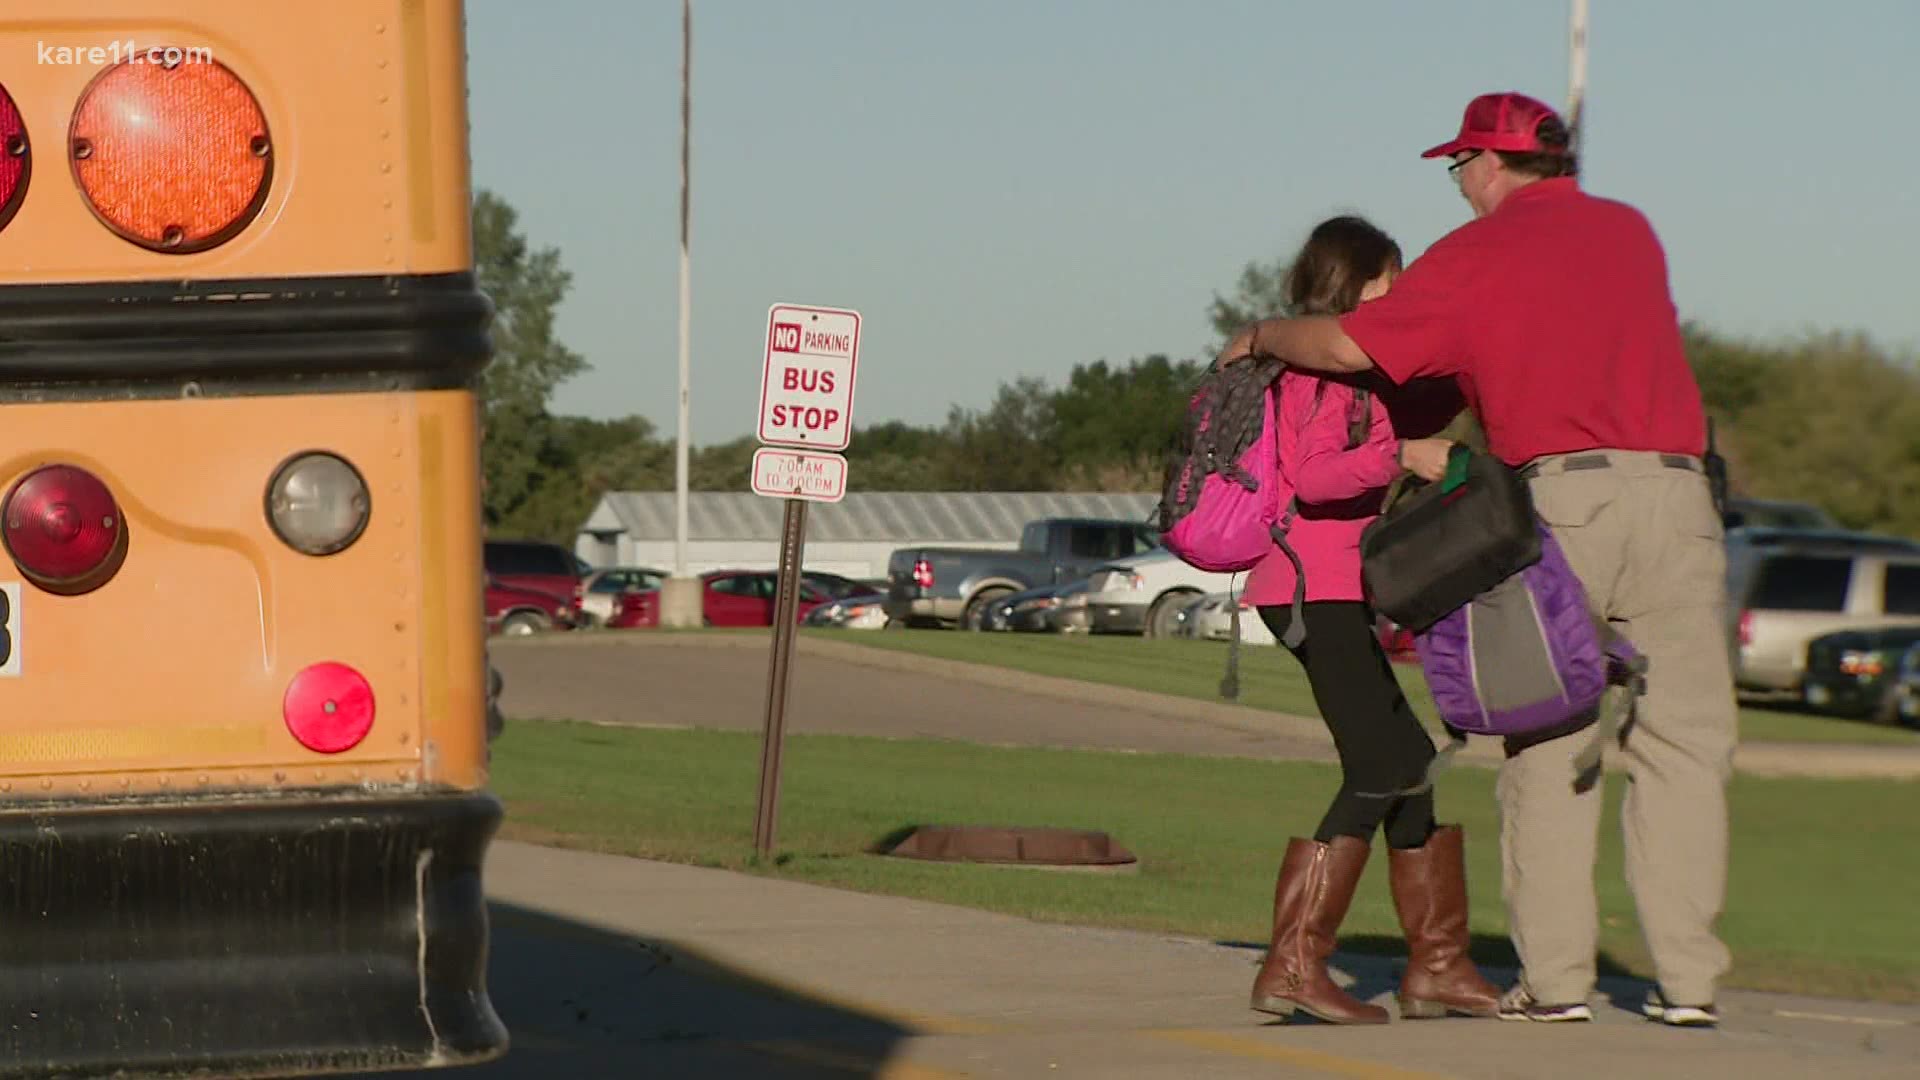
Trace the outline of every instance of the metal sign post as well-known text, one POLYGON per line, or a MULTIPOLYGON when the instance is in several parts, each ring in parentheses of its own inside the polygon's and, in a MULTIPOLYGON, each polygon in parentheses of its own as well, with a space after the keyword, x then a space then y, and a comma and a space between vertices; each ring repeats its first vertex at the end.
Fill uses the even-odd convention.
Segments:
POLYGON ((786 499, 773 619, 773 642, 769 669, 754 837, 755 854, 764 859, 771 855, 777 828, 786 699, 790 680, 793 641, 796 631, 798 599, 808 501, 797 498, 786 499))
POLYGON ((764 496, 782 498, 785 504, 778 569, 754 831, 754 852, 759 859, 771 858, 776 841, 786 706, 798 618, 808 502, 839 502, 846 490, 847 462, 839 453, 849 442, 861 320, 857 311, 776 304, 770 308, 758 432, 762 445, 753 455, 752 490, 764 496))

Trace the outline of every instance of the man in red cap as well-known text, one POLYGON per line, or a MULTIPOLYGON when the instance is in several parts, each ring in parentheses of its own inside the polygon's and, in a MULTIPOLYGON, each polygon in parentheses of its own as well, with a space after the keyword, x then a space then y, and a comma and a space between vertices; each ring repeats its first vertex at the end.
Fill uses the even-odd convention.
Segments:
MULTIPOLYGON (((1457 136, 1421 155, 1444 158, 1476 218, 1443 237, 1394 281, 1388 293, 1345 316, 1266 320, 1239 331, 1221 354, 1227 362, 1258 354, 1321 373, 1375 370, 1396 383, 1419 377, 1453 377, 1481 424, 1490 452, 1528 477, 1537 513, 1554 531, 1594 606, 1650 659, 1647 689, 1623 750, 1630 781, 1623 811, 1627 873, 1659 981, 1644 1007, 1648 1017, 1679 1025, 1713 1026, 1715 990, 1731 961, 1714 928, 1725 893, 1728 824, 1725 792, 1736 735, 1736 708, 1727 647, 1724 532, 1701 464, 1707 437, 1700 393, 1684 353, 1662 245, 1638 209, 1582 192, 1566 124, 1544 103, 1516 93, 1494 93, 1469 103, 1457 136)), ((1593 876, 1602 804, 1600 784, 1579 791, 1571 781, 1580 738, 1565 737, 1528 746, 1509 745, 1499 781, 1506 907, 1523 974, 1501 1001, 1503 1019, 1589 1020, 1598 930, 1593 876)), ((1414 461, 1414 470, 1435 477, 1444 463, 1414 461)))

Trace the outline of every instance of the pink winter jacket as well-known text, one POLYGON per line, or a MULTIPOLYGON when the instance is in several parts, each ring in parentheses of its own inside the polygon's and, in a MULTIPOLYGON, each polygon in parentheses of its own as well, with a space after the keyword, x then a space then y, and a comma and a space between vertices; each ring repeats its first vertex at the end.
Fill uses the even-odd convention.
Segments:
MULTIPOLYGON (((1281 378, 1277 405, 1280 470, 1296 492, 1300 507, 1286 535, 1307 576, 1306 601, 1362 600, 1360 535, 1378 515, 1387 487, 1399 472, 1399 444, 1402 439, 1431 437, 1457 415, 1462 403, 1450 380, 1382 390, 1373 399, 1369 432, 1357 448, 1347 450, 1349 417, 1355 407, 1355 392, 1348 384, 1289 369, 1281 378)), ((1254 606, 1291 604, 1296 573, 1278 545, 1249 574, 1242 600, 1254 606)))

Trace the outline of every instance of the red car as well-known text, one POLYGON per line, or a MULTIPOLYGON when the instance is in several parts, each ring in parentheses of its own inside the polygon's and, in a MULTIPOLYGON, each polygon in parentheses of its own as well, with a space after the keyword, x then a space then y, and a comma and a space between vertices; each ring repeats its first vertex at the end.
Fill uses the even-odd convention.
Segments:
MULTIPOLYGON (((775 574, 767 571, 716 571, 701 575, 703 586, 702 608, 705 625, 716 627, 753 627, 772 626, 776 601, 775 574)), ((650 592, 624 594, 614 617, 606 624, 609 629, 654 627, 659 625, 659 592, 650 592)), ((800 586, 796 621, 803 619, 814 608, 831 600, 830 596, 803 579, 800 586)))
POLYGON ((557 629, 570 629, 576 624, 576 615, 572 602, 541 590, 510 585, 488 576, 485 590, 485 613, 488 632, 516 636, 521 636, 557 629))

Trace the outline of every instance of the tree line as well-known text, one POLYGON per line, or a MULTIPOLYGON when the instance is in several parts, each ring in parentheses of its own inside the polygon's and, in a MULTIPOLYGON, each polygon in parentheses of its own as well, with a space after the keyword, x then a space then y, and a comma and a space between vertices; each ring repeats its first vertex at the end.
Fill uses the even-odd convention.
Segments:
MULTIPOLYGON (((1744 340, 1688 324, 1683 337, 1737 495, 1803 501, 1822 506, 1847 526, 1920 537, 1920 363, 1855 334, 1830 333, 1781 343, 1744 340)), ((490 534, 542 538, 568 544, 603 492, 673 490, 675 457, 674 437, 640 416, 606 419, 554 414, 548 407, 554 389, 590 366, 555 334, 555 311, 572 284, 555 248, 533 248, 517 228, 516 212, 496 195, 481 190, 474 201, 476 274, 495 304, 494 360, 482 375, 484 511, 490 534)), ((1157 492, 1165 450, 1177 436, 1189 390, 1205 370, 1206 360, 1152 354, 1113 363, 1100 359, 1076 364, 1060 385, 1029 377, 1003 384, 983 407, 953 406, 940 424, 914 425, 896 421, 857 428, 848 451, 851 490, 1157 492)), ((1227 296, 1215 295, 1207 313, 1220 341, 1254 317, 1284 310, 1279 291, 1285 262, 1248 264, 1227 296)), ((747 437, 690 449, 689 486, 695 491, 746 491, 755 439, 747 437)), ((1452 434, 1477 442, 1471 417, 1462 417, 1452 434)))

